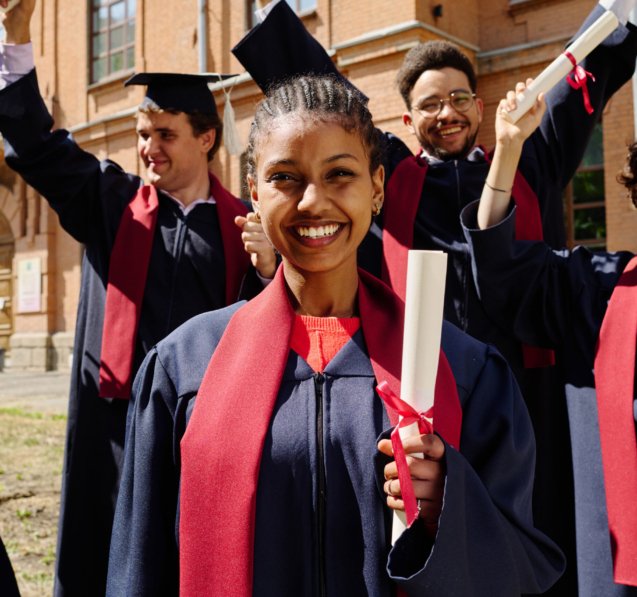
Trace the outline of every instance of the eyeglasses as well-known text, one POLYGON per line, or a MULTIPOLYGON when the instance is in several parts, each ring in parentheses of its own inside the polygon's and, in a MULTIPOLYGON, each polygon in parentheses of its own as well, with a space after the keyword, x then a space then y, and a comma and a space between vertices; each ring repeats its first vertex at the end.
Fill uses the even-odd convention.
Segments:
POLYGON ((450 93, 448 97, 444 98, 437 98, 433 97, 425 100, 418 106, 411 108, 416 111, 426 118, 432 118, 437 116, 442 110, 445 102, 448 102, 455 111, 462 113, 467 112, 473 105, 476 94, 463 91, 456 91, 450 93))

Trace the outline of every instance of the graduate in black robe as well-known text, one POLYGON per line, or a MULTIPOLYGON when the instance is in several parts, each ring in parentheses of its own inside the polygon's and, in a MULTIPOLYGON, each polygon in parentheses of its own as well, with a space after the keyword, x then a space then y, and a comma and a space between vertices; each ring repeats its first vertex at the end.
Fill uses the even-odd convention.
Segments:
MULTIPOLYGON (((576 585, 572 474, 567 414, 559 359, 554 367, 526 368, 521 342, 484 310, 472 279, 469 249, 458 218, 462 208, 479 197, 489 168, 484 148, 474 146, 482 116, 482 103, 479 97, 456 111, 450 107, 448 92, 459 89, 476 93, 476 76, 469 60, 456 48, 443 42, 420 44, 407 53, 398 78, 407 109, 402 118, 423 148, 415 175, 424 174, 424 180, 406 180, 402 186, 393 184, 407 178, 404 168, 414 158, 401 139, 386 134, 386 209, 375 221, 359 252, 359 264, 376 276, 382 275, 383 251, 388 252, 388 209, 399 213, 392 220, 410 230, 389 231, 406 248, 442 250, 448 254, 444 317, 479 340, 494 344, 511 364, 531 414, 538 443, 538 464, 536 473, 535 518, 540 528, 551 535, 566 552, 571 565, 553 592, 559 597, 578 594, 576 585), (435 118, 424 117, 416 109, 429 94, 447 100, 435 118), (461 123, 462 132, 443 138, 429 129, 439 122, 443 131, 461 123), (432 73, 441 75, 437 80, 423 78, 432 73)), ((534 204, 544 240, 557 249, 565 244, 561 194, 579 165, 590 135, 606 102, 633 75, 637 53, 637 33, 632 25, 619 28, 582 62, 583 68, 595 74, 595 83, 589 82, 590 100, 595 112, 586 115, 581 93, 562 80, 547 96, 547 110, 541 125, 525 143, 518 167, 525 197, 514 197, 534 204)), ((265 20, 252 28, 232 51, 262 89, 286 76, 307 72, 338 72, 331 59, 285 2, 273 3, 265 20)), ((580 28, 580 33, 603 13, 597 5, 580 28)), ((394 289, 400 292, 390 275, 394 289)))
MULTIPOLYGON (((133 375, 148 350, 165 335, 196 314, 233 303, 242 291, 250 297, 262 288, 243 249, 240 230, 234 223, 235 216, 245 217, 246 208, 209 173, 209 164, 221 141, 221 123, 205 79, 163 77, 136 79, 137 84, 151 83, 137 117, 138 149, 152 185, 142 186, 144 181, 108 160, 101 161, 78 146, 67 130, 51 130, 53 123, 39 92, 35 70, 27 68, 27 75, 14 78, 0 93, 0 131, 4 139, 6 162, 46 199, 59 216, 62 227, 84 247, 80 295, 75 333, 57 551, 55 594, 82 597, 104 595, 111 528, 123 454, 128 389, 133 375), (137 200, 155 199, 151 234, 141 235, 145 228, 129 215, 137 200), (106 304, 110 291, 136 291, 137 301, 122 304, 137 310, 138 316, 124 317, 121 301, 107 311, 106 304), (105 347, 124 364, 128 372, 121 377, 105 356, 105 347), (145 280, 138 272, 140 264, 146 266, 145 280)), ((33 61, 27 45, 34 0, 24 0, 6 16, 7 41, 23 45, 3 47, 3 58, 11 65, 11 52, 25 53, 33 61)))
MULTIPOLYGON (((627 252, 609 253, 578 247, 571 251, 555 251, 542 242, 512 241, 517 209, 510 202, 510 184, 523 141, 538 120, 531 115, 512 126, 499 111, 514 106, 514 93, 510 92, 507 100, 501 103, 496 120, 497 145, 493 164, 479 205, 471 204, 462 212, 462 221, 472 252, 476 282, 486 309, 521 340, 556 349, 564 364, 564 383, 569 416, 575 484, 579 593, 581 597, 637 595, 637 587, 613 581, 612 549, 618 539, 610 537, 607 517, 596 399, 596 376, 601 373, 593 368, 602 323, 610 299, 619 279, 633 255, 627 252)), ((637 147, 631 150, 634 167, 637 162, 637 147)), ((616 442, 626 443, 630 438, 615 437, 616 442)), ((633 381, 628 370, 621 375, 633 381)), ((634 188, 634 172, 628 184, 634 188)), ((631 404, 630 417, 635 418, 631 404)), ((634 502, 629 507, 634 513, 634 502)))
POLYGON ((391 508, 404 509, 406 499, 388 439, 377 440, 395 418, 375 393, 376 382, 385 381, 397 396, 400 391, 403 303, 387 286, 357 267, 357 249, 383 200, 383 174, 376 133, 362 97, 335 78, 299 78, 272 93, 257 109, 248 148, 250 194, 266 233, 284 260, 275 280, 253 301, 197 317, 177 330, 148 354, 136 378, 121 489, 118 501, 109 562, 108 595, 261 596, 335 595, 389 597, 399 587, 406 595, 446 595, 507 596, 542 592, 555 582, 564 564, 559 548, 533 527, 531 509, 534 461, 534 439, 528 415, 511 372, 496 351, 444 323, 431 431, 405 441, 405 451, 426 453, 426 460, 407 459, 417 505, 414 522, 390 547, 391 508), (354 322, 357 326, 326 359, 336 331, 354 322))

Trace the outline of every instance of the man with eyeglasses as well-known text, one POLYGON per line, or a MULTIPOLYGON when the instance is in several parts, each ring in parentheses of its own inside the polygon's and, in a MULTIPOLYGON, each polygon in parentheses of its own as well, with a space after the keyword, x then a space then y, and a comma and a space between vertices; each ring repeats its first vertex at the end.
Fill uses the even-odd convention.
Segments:
POLYGON ((423 151, 429 156, 443 160, 465 158, 474 146, 482 118, 483 108, 482 100, 474 92, 476 83, 475 76, 466 57, 450 44, 438 41, 419 45, 407 55, 398 76, 400 90, 408 109, 403 115, 403 121, 409 131, 416 136, 423 151), (443 64, 442 59, 462 67, 446 66, 419 71, 419 62, 424 59, 443 64), (412 83, 414 76, 421 71, 416 81, 412 83))
MULTIPOLYGON (((489 153, 475 144, 483 116, 483 103, 477 92, 476 74, 469 59, 455 45, 443 40, 416 45, 407 53, 397 76, 398 87, 405 104, 403 123, 418 140, 422 151, 417 157, 407 156, 394 170, 387 186, 384 237, 385 275, 400 289, 401 257, 388 251, 393 237, 404 243, 412 232, 411 248, 443 250, 449 254, 444 316, 478 339, 497 345, 516 374, 532 418, 536 435, 537 457, 533 510, 536 524, 562 547, 568 559, 567 571, 547 594, 563 596, 579 594, 577 575, 585 585, 588 563, 577 559, 584 551, 576 547, 573 479, 569 431, 569 421, 559 358, 556 367, 550 367, 552 353, 521 345, 485 313, 473 283, 467 244, 460 229, 459 211, 481 194, 489 168, 489 153), (412 226, 404 226, 405 215, 413 220, 412 226)), ((606 101, 633 75, 637 43, 636 29, 620 28, 586 59, 583 68, 593 73, 596 80, 587 84, 594 113, 586 114, 581 92, 562 80, 547 96, 547 110, 539 128, 525 143, 512 193, 520 211, 524 210, 517 233, 519 239, 542 239, 558 249, 565 245, 562 194, 577 168, 606 101)), ((601 14, 598 6, 583 25, 582 30, 601 14)), ((585 528, 579 528, 578 541, 585 540, 585 528)))
MULTIPOLYGON (((477 78, 471 62, 458 47, 444 40, 419 44, 407 52, 396 80, 406 106, 402 121, 419 142, 422 151, 415 157, 398 137, 387 134, 385 212, 375 219, 359 253, 359 264, 389 282, 398 293, 404 295, 407 248, 441 250, 448 254, 444 317, 477 338, 496 345, 508 360, 521 386, 534 424, 537 441, 537 458, 534 513, 537 526, 552 537, 566 553, 569 563, 566 574, 549 593, 555 596, 577 595, 572 475, 568 418, 558 362, 557 367, 525 368, 523 358, 535 365, 550 361, 551 354, 522 346, 485 314, 473 282, 469 250, 458 217, 464 206, 480 197, 489 168, 489 152, 475 144, 483 115, 483 102, 477 94, 477 78)), ((637 52, 637 35, 634 28, 620 27, 582 63, 583 68, 593 73, 597 81, 588 84, 593 115, 585 112, 581 91, 572 89, 565 80, 558 84, 547 97, 548 109, 540 127, 525 144, 513 195, 527 213, 525 235, 544 238, 551 246, 562 247, 565 243, 561 196, 580 162, 593 129, 606 102, 633 74, 637 52)), ((262 89, 297 73, 339 73, 328 55, 285 2, 273 2, 265 9, 268 15, 233 48, 234 54, 262 89)), ((602 13, 597 5, 579 31, 587 27, 602 13)))

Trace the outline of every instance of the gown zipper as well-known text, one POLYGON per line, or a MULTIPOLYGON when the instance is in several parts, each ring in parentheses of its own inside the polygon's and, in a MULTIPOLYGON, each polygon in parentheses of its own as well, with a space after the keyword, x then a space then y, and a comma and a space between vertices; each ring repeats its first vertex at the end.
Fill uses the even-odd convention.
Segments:
MULTIPOLYGON (((464 293, 464 299, 461 308, 462 312, 458 314, 459 326, 463 331, 466 331, 468 327, 468 315, 467 315, 469 296, 469 288, 467 280, 468 261, 469 259, 467 254, 463 254, 458 258, 462 265, 462 286, 464 293)), ((454 159, 456 186, 456 198, 459 212, 463 210, 462 200, 460 182, 459 161, 454 159)))
POLYGON ((316 373, 314 378, 316 405, 316 417, 315 426, 317 449, 317 464, 318 468, 317 491, 316 526, 318 566, 318 595, 321 597, 326 597, 325 558, 325 520, 326 498, 326 478, 324 458, 323 409, 323 390, 325 379, 324 375, 320 373, 316 373))
POLYGON ((186 237, 186 228, 187 230, 186 217, 182 213, 178 213, 176 230, 172 253, 173 259, 173 269, 171 277, 171 287, 168 307, 168 311, 166 325, 166 335, 172 331, 172 326, 173 308, 175 299, 174 297, 177 283, 177 279, 184 249, 186 237))

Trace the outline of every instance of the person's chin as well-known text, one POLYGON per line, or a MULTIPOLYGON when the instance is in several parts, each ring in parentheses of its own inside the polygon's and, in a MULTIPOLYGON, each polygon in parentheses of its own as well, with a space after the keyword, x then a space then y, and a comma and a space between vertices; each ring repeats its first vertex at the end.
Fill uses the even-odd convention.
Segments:
POLYGON ((474 145, 466 139, 462 144, 439 145, 429 149, 425 148, 430 155, 444 161, 455 159, 462 159, 466 157, 474 145))
POLYGON ((448 150, 440 148, 436 151, 436 155, 439 159, 447 161, 455 159, 463 159, 469 153, 465 150, 448 150))

